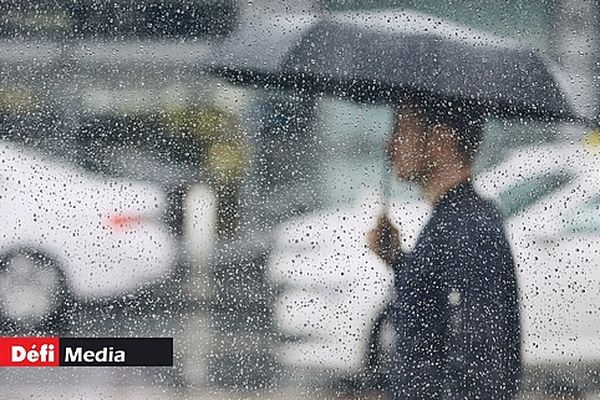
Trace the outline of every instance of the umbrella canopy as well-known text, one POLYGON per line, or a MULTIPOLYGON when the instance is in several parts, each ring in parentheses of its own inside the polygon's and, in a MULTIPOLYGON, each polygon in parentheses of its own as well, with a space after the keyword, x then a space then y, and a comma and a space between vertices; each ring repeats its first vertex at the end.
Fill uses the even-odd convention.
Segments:
POLYGON ((274 87, 293 88, 348 96, 361 101, 389 101, 402 94, 432 95, 444 98, 474 102, 495 115, 510 117, 527 117, 543 119, 577 120, 577 116, 546 61, 534 50, 522 47, 516 42, 479 33, 471 29, 419 14, 388 11, 384 12, 338 13, 319 17, 300 15, 291 16, 267 15, 248 21, 236 33, 214 47, 204 63, 208 69, 236 83, 274 87))

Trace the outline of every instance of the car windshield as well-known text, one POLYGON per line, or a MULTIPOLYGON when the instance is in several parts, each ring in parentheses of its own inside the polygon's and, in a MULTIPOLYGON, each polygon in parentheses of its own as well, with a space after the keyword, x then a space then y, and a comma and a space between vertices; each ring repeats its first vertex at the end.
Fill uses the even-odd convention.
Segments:
POLYGON ((597 196, 581 204, 577 209, 572 211, 568 220, 567 218, 567 230, 579 234, 594 234, 600 232, 600 196, 597 196))
POLYGON ((521 212, 537 202, 541 201, 553 193, 561 189, 573 181, 574 175, 568 171, 562 170, 556 170, 548 173, 540 174, 524 178, 501 192, 498 197, 500 207, 507 216, 513 216, 521 212))

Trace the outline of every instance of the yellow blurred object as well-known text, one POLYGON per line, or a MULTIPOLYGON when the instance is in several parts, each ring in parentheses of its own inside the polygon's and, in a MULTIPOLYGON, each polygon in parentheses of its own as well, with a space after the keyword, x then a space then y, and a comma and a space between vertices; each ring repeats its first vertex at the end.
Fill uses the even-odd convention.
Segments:
POLYGON ((37 101, 36 97, 31 89, 22 85, 11 85, 0 88, 0 112, 8 114, 17 114, 31 112, 37 107, 37 101))
POLYGON ((19 27, 24 30, 27 29, 35 29, 44 32, 51 32, 55 31, 60 32, 64 32, 73 26, 72 18, 65 11, 55 10, 48 12, 28 12, 24 11, 11 13, 8 20, 13 26, 19 27))
POLYGON ((239 129, 237 118, 234 113, 212 106, 205 106, 189 107, 172 112, 167 115, 165 120, 165 124, 169 129, 172 135, 177 136, 190 136, 199 140, 215 140, 219 138, 235 135, 239 129))
POLYGON ((172 136, 177 137, 194 139, 196 150, 200 153, 209 172, 216 184, 227 186, 239 183, 250 159, 250 149, 248 144, 241 134, 241 130, 237 115, 233 112, 215 105, 205 104, 197 104, 172 111, 164 115, 162 122, 172 136))
POLYGON ((237 143, 233 142, 215 142, 209 148, 207 154, 208 165, 213 175, 220 183, 229 184, 234 182, 241 178, 243 172, 247 165, 248 159, 248 149, 237 143))
POLYGON ((597 129, 592 131, 587 134, 584 140, 584 146, 587 150, 595 152, 600 152, 600 129, 597 129))

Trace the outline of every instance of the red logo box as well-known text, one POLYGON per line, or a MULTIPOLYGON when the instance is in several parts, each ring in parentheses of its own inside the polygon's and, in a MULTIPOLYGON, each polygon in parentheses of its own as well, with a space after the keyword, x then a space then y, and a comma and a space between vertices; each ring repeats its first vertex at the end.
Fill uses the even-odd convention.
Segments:
POLYGON ((59 337, 0 337, 0 367, 58 367, 60 359, 59 337))

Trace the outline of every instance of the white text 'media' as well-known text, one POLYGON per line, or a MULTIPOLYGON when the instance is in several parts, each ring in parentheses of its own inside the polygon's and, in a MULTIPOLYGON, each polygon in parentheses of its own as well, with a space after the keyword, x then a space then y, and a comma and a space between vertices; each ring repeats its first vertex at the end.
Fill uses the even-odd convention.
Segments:
POLYGON ((80 363, 84 362, 89 363, 98 362, 96 363, 109 362, 114 362, 125 363, 125 350, 116 350, 112 347, 104 347, 101 349, 96 351, 92 350, 85 350, 81 347, 66 347, 65 350, 64 363, 80 363))

